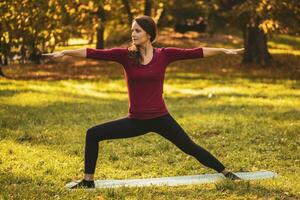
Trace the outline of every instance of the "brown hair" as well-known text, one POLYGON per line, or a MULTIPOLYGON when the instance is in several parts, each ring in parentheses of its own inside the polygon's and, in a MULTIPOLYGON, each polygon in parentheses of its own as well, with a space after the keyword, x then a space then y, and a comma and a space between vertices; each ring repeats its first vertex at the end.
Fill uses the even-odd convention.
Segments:
MULTIPOLYGON (((157 33, 157 26, 155 22, 151 17, 143 15, 144 16, 139 16, 134 19, 133 21, 135 21, 144 31, 150 35, 150 40, 152 44, 155 41, 157 33)), ((129 58, 130 58, 134 60, 136 64, 140 64, 142 57, 138 47, 135 45, 133 44, 128 48, 129 52, 129 58)))

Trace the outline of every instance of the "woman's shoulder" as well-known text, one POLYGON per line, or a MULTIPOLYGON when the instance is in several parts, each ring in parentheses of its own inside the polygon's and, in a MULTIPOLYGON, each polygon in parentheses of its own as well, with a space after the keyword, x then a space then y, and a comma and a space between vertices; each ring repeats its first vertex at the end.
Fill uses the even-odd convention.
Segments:
POLYGON ((159 47, 157 48, 159 53, 164 54, 169 54, 177 50, 181 49, 181 48, 169 46, 165 47, 167 46, 162 46, 164 47, 159 47))
POLYGON ((170 51, 178 49, 182 49, 182 48, 170 46, 164 46, 162 47, 158 47, 156 48, 160 50, 159 51, 163 52, 170 51))
POLYGON ((164 53, 166 50, 167 52, 170 47, 160 46, 161 47, 156 47, 154 48, 158 51, 156 52, 163 53, 164 53))

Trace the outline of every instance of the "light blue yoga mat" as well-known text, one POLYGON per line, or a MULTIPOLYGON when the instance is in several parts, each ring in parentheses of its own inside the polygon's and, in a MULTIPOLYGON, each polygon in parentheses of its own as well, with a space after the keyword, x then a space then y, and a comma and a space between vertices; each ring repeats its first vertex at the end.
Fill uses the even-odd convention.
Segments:
MULTIPOLYGON (((221 173, 214 174, 197 175, 185 176, 166 177, 158 178, 136 179, 113 180, 95 180, 95 188, 109 188, 124 187, 122 186, 129 187, 133 187, 156 186, 167 186, 188 185, 193 184, 210 183, 215 182, 221 180, 225 178, 221 173)), ((259 171, 255 172, 233 172, 238 176, 244 180, 254 180, 263 179, 274 178, 278 175, 274 172, 268 171, 259 171)), ((77 182, 71 182, 66 185, 67 189, 68 188, 73 186, 77 182)))

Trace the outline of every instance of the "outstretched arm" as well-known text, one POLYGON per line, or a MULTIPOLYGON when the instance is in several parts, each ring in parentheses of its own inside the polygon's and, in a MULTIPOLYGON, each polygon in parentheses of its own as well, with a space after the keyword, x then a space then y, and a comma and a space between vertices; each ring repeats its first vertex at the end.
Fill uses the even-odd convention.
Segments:
POLYGON ((86 48, 81 48, 83 49, 71 50, 65 50, 58 52, 50 53, 46 54, 42 54, 42 56, 54 58, 62 57, 66 55, 71 56, 80 57, 84 57, 85 59, 86 55, 86 48))
POLYGON ((205 57, 221 54, 238 54, 243 52, 244 50, 244 48, 236 49, 230 49, 220 48, 216 48, 202 47, 203 51, 203 56, 205 57))

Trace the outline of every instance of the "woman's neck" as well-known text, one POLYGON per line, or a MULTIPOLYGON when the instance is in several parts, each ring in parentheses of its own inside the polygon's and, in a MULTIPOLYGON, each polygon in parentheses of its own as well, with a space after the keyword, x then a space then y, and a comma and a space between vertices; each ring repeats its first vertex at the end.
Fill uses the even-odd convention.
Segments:
POLYGON ((145 57, 153 52, 153 47, 151 43, 149 41, 148 43, 141 45, 138 47, 140 52, 143 58, 144 57, 145 57))

